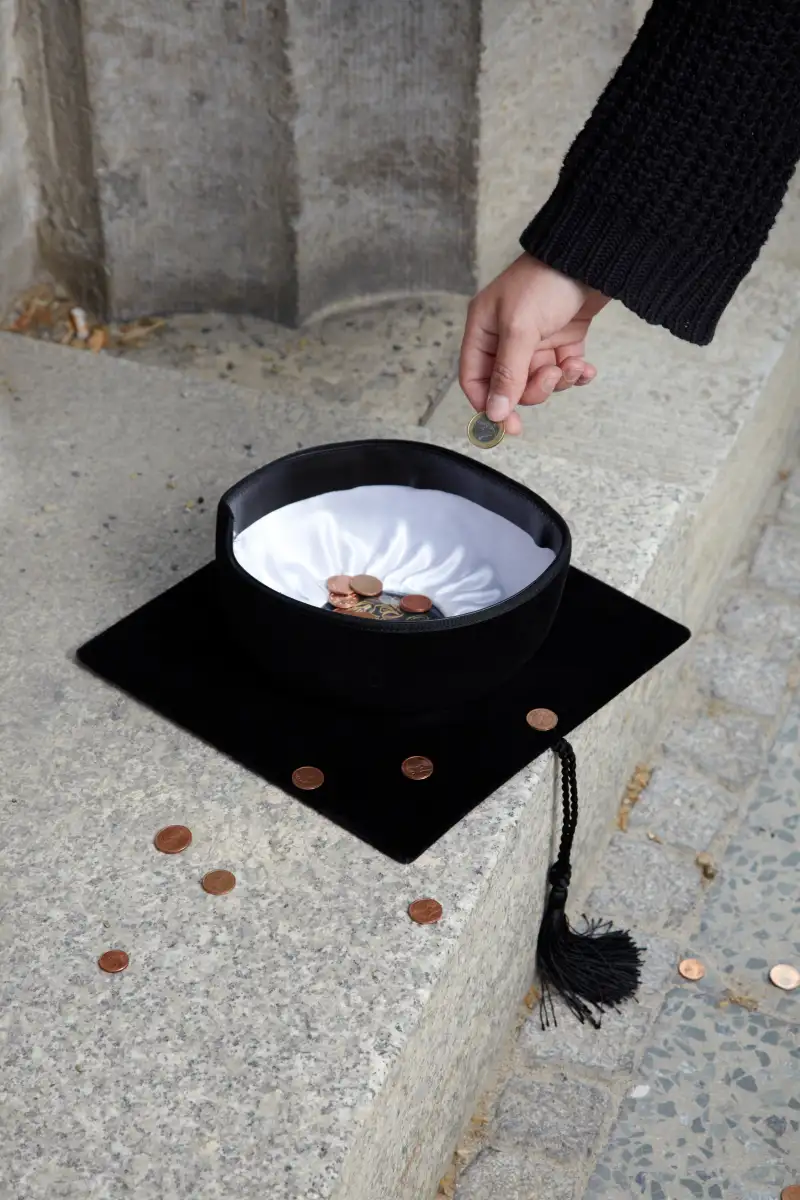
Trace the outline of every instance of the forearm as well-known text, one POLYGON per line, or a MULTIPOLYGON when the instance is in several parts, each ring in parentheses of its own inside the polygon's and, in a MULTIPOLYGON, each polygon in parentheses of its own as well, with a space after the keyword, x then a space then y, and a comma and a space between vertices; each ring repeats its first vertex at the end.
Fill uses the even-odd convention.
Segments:
POLYGON ((622 302, 651 323, 662 324, 681 337, 703 345, 711 340, 719 317, 758 254, 777 215, 800 152, 800 0, 656 0, 633 45, 568 154, 554 194, 522 235, 522 247, 542 261, 622 302))

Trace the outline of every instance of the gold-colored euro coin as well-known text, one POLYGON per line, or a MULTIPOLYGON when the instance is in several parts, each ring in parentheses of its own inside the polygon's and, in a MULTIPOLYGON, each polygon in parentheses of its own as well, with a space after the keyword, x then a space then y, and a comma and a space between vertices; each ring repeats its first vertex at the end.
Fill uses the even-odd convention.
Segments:
POLYGON ((467 435, 471 444, 482 449, 490 449, 498 446, 505 436, 505 428, 503 423, 491 421, 484 412, 474 414, 467 427, 467 435))

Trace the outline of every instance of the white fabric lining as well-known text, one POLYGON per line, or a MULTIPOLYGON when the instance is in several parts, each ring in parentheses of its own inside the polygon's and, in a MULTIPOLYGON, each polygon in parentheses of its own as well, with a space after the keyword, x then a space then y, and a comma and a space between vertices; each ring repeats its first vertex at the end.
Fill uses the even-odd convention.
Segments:
POLYGON ((555 558, 554 551, 541 547, 515 524, 467 499, 448 492, 396 486, 367 486, 323 494, 282 507, 264 516, 235 537, 233 547, 236 560, 251 576, 282 594, 321 608, 327 601, 326 580, 330 575, 367 573, 381 578, 387 592, 427 594, 446 616, 459 616, 488 607, 517 593, 538 578, 555 558))

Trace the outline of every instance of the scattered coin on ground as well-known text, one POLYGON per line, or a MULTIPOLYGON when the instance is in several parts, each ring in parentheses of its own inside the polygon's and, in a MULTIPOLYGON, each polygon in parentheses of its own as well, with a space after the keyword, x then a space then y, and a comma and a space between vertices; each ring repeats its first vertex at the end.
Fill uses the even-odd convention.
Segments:
POLYGON ((338 594, 348 594, 351 590, 350 577, 345 575, 336 575, 328 578, 327 585, 329 591, 338 594))
POLYGON ((209 872, 204 875, 201 881, 203 889, 208 893, 214 895, 220 895, 232 891, 236 884, 236 880, 234 875, 229 871, 222 869, 217 869, 209 872))
POLYGON ((411 756, 404 760, 401 767, 402 772, 408 778, 412 780, 423 780, 428 778, 433 772, 433 763, 429 758, 422 756, 411 756))
POLYGON ((529 711, 526 716, 526 720, 529 725, 536 730, 542 732, 546 732, 552 730, 558 724, 558 718, 555 712, 546 708, 536 708, 529 711))
POLYGON ((705 976, 705 967, 698 959, 685 959, 680 962, 678 969, 682 977, 690 981, 697 981, 701 979, 705 976))
POLYGON ((437 900, 430 898, 422 898, 410 903, 408 910, 408 914, 413 921, 420 924, 429 924, 434 923, 441 919, 443 912, 442 906, 437 900))
POLYGON ((129 956, 125 951, 119 950, 109 950, 101 955, 98 961, 98 965, 103 972, 112 973, 117 973, 126 969, 129 963, 129 956))
POLYGON ((790 991, 796 989, 800 984, 800 971, 794 967, 788 964, 777 964, 770 969, 769 978, 774 985, 782 990, 790 991))
POLYGON ((400 601, 400 608, 407 613, 420 614, 428 612, 433 607, 433 603, 431 599, 424 595, 418 594, 411 594, 403 597, 400 601))
POLYGON ((383 589, 383 584, 381 580, 376 577, 368 575, 355 575, 350 580, 350 588, 361 596, 370 597, 380 595, 383 589))
POLYGON ((505 435, 505 429, 504 424, 492 421, 483 413, 476 413, 471 419, 467 428, 467 435, 470 442, 475 446, 482 449, 491 449, 498 445, 503 439, 505 435))
POLYGON ((191 844, 192 838, 191 832, 187 827, 180 825, 172 825, 163 828, 157 833, 154 842, 156 848, 164 854, 176 854, 181 852, 191 844))
POLYGON ((292 781, 295 786, 302 790, 314 790, 320 787, 324 782, 324 775, 322 771, 312 766, 306 766, 295 769, 292 775, 292 781))

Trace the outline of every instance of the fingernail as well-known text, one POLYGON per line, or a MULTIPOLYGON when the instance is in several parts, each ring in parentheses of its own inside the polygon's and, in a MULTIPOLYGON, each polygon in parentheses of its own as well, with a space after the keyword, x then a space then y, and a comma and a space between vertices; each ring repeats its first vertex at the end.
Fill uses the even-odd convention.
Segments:
POLYGON ((542 391, 547 395, 551 394, 562 377, 562 373, 560 369, 554 369, 543 374, 541 382, 542 391))
POLYGON ((581 370, 577 368, 572 368, 563 372, 564 380, 570 384, 574 384, 581 378, 581 370))
POLYGON ((491 421, 503 421, 510 415, 511 409, 511 403, 508 397, 500 395, 491 395, 488 400, 487 407, 487 415, 491 421))

